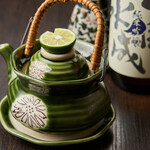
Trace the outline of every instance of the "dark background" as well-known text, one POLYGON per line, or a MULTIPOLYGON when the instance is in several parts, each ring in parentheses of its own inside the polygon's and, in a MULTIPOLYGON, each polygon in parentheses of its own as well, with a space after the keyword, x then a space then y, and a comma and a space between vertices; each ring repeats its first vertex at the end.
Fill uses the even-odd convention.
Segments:
MULTIPOLYGON (((111 99, 113 105, 116 111, 116 119, 114 123, 108 131, 101 137, 93 141, 86 143, 66 146, 52 147, 48 147, 36 145, 25 141, 18 138, 6 132, 0 124, 0 150, 42 150, 46 149, 59 150, 82 150, 80 149, 89 150, 150 150, 150 95, 141 95, 127 92, 117 87, 112 80, 110 72, 108 70, 104 81, 108 89, 111 99)), ((5 43, 10 43, 14 49, 19 46, 22 38, 29 19, 32 15, 33 16, 37 9, 44 0, 0 0, 0 44, 5 43)), ((71 13, 75 4, 73 3, 67 3, 63 4, 58 4, 50 9, 45 16, 42 22, 38 34, 38 38, 39 35, 47 30, 53 31, 57 27, 67 27, 71 13)), ((8 83, 7 74, 7 67, 1 55, 0 57, 0 100, 7 94, 8 83)))

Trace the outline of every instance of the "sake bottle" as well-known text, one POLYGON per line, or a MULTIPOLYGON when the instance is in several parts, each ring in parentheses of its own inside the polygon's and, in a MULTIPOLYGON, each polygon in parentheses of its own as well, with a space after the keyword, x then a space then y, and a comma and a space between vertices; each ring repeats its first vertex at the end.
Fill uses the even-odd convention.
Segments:
POLYGON ((111 70, 111 75, 116 84, 125 89, 133 92, 142 93, 150 93, 150 18, 150 9, 149 0, 111 0, 111 15, 110 19, 109 42, 109 63, 111 70))

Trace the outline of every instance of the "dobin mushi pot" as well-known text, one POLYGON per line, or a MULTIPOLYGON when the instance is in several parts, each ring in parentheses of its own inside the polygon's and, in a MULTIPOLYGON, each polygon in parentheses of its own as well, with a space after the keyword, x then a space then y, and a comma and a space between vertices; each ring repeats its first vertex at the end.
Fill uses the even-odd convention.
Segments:
MULTIPOLYGON (((65 139, 74 139, 88 136, 92 134, 103 124, 104 118, 111 109, 111 104, 109 96, 103 82, 99 82, 102 72, 99 68, 99 64, 100 64, 103 45, 104 35, 104 23, 103 18, 98 6, 89 0, 85 0, 81 1, 80 0, 74 1, 82 4, 88 7, 93 11, 96 16, 97 20, 97 31, 94 48, 90 65, 91 70, 92 74, 87 77, 81 79, 71 80, 50 81, 37 79, 32 77, 28 75, 24 72, 28 66, 27 60, 37 52, 41 47, 39 40, 36 40, 36 35, 39 24, 42 17, 49 7, 53 5, 58 2, 64 2, 66 1, 46 0, 39 8, 34 18, 31 26, 26 44, 21 46, 14 51, 9 44, 4 44, 0 45, 0 52, 3 56, 6 61, 8 68, 9 87, 8 90, 8 99, 10 115, 10 119, 12 122, 13 126, 19 130, 24 130, 21 126, 23 125, 28 131, 28 128, 41 134, 48 133, 54 133, 59 137, 63 136, 62 140, 65 136, 69 134, 69 138, 65 139)), ((36 136, 29 133, 22 131, 31 136, 36 136)), ((82 53, 82 49, 78 51, 82 53)))

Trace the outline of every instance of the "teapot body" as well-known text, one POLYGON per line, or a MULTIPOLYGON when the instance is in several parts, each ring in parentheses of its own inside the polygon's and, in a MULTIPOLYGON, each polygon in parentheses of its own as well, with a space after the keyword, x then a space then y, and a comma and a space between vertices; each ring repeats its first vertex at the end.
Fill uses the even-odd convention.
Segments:
POLYGON ((52 86, 48 85, 36 85, 31 82, 27 82, 18 78, 12 81, 9 87, 8 93, 8 97, 10 106, 10 110, 13 116, 16 120, 20 122, 27 127, 31 128, 35 130, 39 130, 47 132, 50 131, 76 131, 87 128, 93 125, 98 122, 106 115, 109 110, 110 106, 110 100, 107 92, 104 86, 95 82, 80 84, 73 85, 69 85, 65 84, 52 86))
MULTIPOLYGON (((12 67, 16 76, 9 84, 8 93, 9 108, 12 116, 17 122, 19 122, 26 127, 37 131, 44 132, 55 132, 60 133, 74 132, 81 131, 85 129, 89 128, 95 125, 94 130, 90 131, 89 134, 93 133, 100 125, 99 122, 101 122, 110 109, 110 99, 107 90, 102 82, 99 82, 99 78, 101 77, 101 70, 94 74, 82 79, 73 80, 55 81, 50 81, 40 80, 32 77, 24 73, 24 69, 25 70, 29 64, 23 56, 25 44, 17 49, 12 53, 11 60, 12 67)), ((31 55, 37 52, 40 48, 39 40, 37 41, 31 55)), ((82 42, 80 41, 78 46, 74 46, 79 50, 79 46, 82 42)), ((88 44, 88 43, 83 42, 82 47, 88 44)), ((92 44, 88 45, 91 49, 92 49, 92 44)), ((90 57, 87 55, 88 59, 90 57)), ((85 49, 88 51, 88 48, 85 49)), ((82 52, 85 53, 85 51, 82 52)))

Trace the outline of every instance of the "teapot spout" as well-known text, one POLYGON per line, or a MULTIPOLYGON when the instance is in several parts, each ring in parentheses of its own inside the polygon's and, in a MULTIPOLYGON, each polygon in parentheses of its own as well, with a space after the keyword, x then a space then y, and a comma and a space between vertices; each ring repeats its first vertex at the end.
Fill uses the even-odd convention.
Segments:
POLYGON ((8 77, 9 83, 8 84, 17 76, 15 75, 11 65, 11 57, 10 57, 13 51, 13 48, 9 45, 11 44, 6 43, 4 44, 0 44, 0 53, 3 57, 7 65, 8 71, 8 77))

